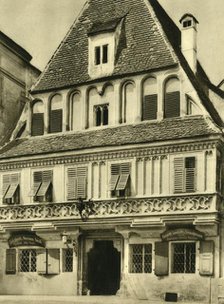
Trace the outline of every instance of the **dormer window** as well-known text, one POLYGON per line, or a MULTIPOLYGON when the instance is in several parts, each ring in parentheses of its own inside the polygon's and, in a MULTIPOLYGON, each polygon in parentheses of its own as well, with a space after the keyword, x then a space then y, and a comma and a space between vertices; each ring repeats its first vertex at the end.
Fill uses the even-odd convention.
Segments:
POLYGON ((108 46, 107 44, 105 45, 95 47, 95 65, 106 64, 108 61, 108 46))
POLYGON ((191 20, 187 20, 183 22, 183 27, 186 28, 191 26, 192 25, 192 21, 191 20))

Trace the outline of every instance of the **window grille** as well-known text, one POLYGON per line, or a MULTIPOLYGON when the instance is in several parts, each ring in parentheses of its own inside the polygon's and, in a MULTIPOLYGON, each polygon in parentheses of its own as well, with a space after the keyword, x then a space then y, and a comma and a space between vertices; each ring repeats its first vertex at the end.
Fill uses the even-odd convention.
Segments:
POLYGON ((26 250, 20 250, 19 253, 19 272, 36 272, 36 250, 28 249, 26 250))
POLYGON ((172 272, 175 273, 195 273, 196 250, 196 244, 194 243, 174 243, 172 244, 173 248, 173 267, 172 272))
POLYGON ((150 244, 133 244, 135 245, 130 245, 130 272, 133 273, 151 273, 152 271, 152 245, 150 244))
POLYGON ((63 272, 73 272, 73 249, 69 248, 65 249, 63 249, 63 272))

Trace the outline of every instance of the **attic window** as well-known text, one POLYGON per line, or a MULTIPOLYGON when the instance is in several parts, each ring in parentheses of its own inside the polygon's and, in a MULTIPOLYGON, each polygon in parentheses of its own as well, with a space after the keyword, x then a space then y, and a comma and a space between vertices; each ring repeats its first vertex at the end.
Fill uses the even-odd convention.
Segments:
POLYGON ((95 47, 95 65, 100 65, 101 63, 104 64, 108 63, 108 44, 104 45, 95 47))
POLYGON ((192 21, 191 20, 187 20, 183 22, 183 27, 186 28, 191 26, 192 25, 192 21))

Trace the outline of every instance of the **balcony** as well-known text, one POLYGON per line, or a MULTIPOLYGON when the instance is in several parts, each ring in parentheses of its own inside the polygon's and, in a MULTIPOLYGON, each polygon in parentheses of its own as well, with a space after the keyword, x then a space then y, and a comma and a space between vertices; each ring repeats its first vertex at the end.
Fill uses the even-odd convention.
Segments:
MULTIPOLYGON (((217 206, 218 197, 214 194, 199 194, 195 195, 168 196, 164 197, 142 198, 119 199, 113 200, 95 201, 93 205, 94 215, 90 215, 90 219, 110 218, 139 217, 145 216, 166 215, 191 214, 208 213, 213 213, 218 211, 217 206)), ((41 221, 54 220, 54 221, 74 219, 80 219, 80 215, 77 206, 77 202, 66 202, 64 203, 37 203, 30 205, 9 205, 0 207, 0 223, 32 221, 41 221)))

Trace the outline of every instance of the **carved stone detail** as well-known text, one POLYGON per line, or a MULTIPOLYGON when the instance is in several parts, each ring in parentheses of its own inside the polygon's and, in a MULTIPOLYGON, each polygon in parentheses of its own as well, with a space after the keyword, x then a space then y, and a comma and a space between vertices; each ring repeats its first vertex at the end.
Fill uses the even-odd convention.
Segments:
MULTIPOLYGON (((189 213, 193 212, 210 211, 216 211, 216 200, 214 196, 210 195, 193 195, 189 196, 167 197, 148 198, 107 201, 94 202, 94 207, 95 213, 89 217, 91 218, 130 216, 161 214, 189 213)), ((80 219, 79 211, 75 202, 65 203, 31 205, 9 206, 0 207, 0 222, 24 221, 49 220, 56 220, 74 218, 80 219)))
POLYGON ((18 161, 9 162, 0 164, 0 171, 11 169, 19 169, 29 167, 47 166, 51 165, 64 164, 71 164, 83 162, 96 162, 109 160, 114 159, 131 158, 135 157, 140 158, 157 156, 162 157, 171 153, 193 151, 210 150, 216 148, 216 142, 200 142, 202 143, 197 143, 177 145, 156 147, 150 148, 138 149, 134 149, 126 151, 101 152, 82 155, 54 157, 49 158, 32 160, 18 161))

